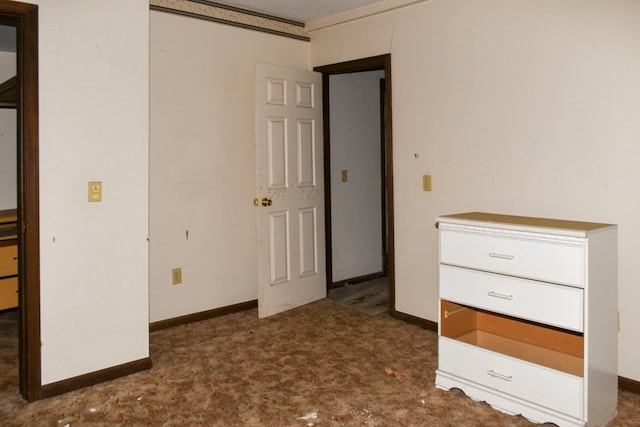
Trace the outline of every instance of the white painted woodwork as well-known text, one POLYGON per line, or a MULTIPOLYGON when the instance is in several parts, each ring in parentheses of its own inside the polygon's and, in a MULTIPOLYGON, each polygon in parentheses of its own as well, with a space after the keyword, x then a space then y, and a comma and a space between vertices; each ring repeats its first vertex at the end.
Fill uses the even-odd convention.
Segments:
MULTIPOLYGON (((581 418, 583 411, 583 378, 515 358, 507 356, 452 339, 441 337, 439 341, 439 348, 438 369, 443 372, 451 373, 475 383, 529 402, 534 402, 539 405, 576 418, 581 418)), ((510 412, 517 413, 517 406, 513 405, 510 412)), ((459 387, 465 392, 465 387, 459 387)), ((541 422, 546 420, 537 419, 541 422)), ((489 398, 488 403, 492 403, 489 398)))
POLYGON ((288 185, 287 139, 286 130, 287 125, 286 118, 280 117, 267 117, 267 168, 269 189, 286 189, 288 185))
POLYGON ((560 426, 605 425, 615 414, 617 395, 617 228, 613 225, 489 214, 473 212, 439 217, 440 251, 439 309, 440 313, 438 365, 435 385, 441 389, 460 388, 471 398, 484 401, 504 412, 522 415, 535 422, 553 422, 560 426), (497 269, 495 258, 487 255, 493 251, 514 256, 503 261, 523 260, 497 269), (523 332, 510 335, 510 330, 524 324, 523 332), (532 320, 539 323, 522 323, 517 319, 532 320), (544 278, 548 281, 528 279, 532 277, 544 278), (502 313, 510 317, 502 317, 491 313, 502 313), (567 286, 568 281, 580 286, 567 286), (580 348, 571 347, 570 340, 580 348), (534 271, 537 265, 543 272, 534 271))
POLYGON ((297 147, 298 187, 313 187, 316 183, 316 164, 315 153, 314 126, 317 124, 312 120, 301 120, 297 121, 297 147))
POLYGON ((269 255, 270 266, 269 270, 270 274, 270 285, 276 285, 290 281, 290 233, 289 212, 285 211, 277 211, 268 213, 269 224, 268 228, 269 244, 269 255))
POLYGON ((578 241, 572 241, 566 242, 561 239, 548 239, 543 241, 532 238, 526 239, 519 237, 514 238, 508 235, 502 236, 498 233, 491 235, 474 233, 472 229, 463 230, 459 232, 446 228, 448 224, 444 224, 440 236, 440 259, 443 264, 463 266, 504 274, 582 287, 584 283, 584 246, 578 241))
POLYGON ((300 247, 299 266, 300 276, 305 277, 319 273, 318 259, 317 212, 317 207, 311 207, 309 208, 303 208, 299 210, 299 216, 298 220, 299 230, 299 249, 300 247))
POLYGON ((257 205, 258 237, 258 291, 259 317, 265 317, 326 297, 324 238, 324 190, 322 174, 322 128, 321 75, 317 73, 258 63, 256 67, 256 117, 258 200, 265 198, 272 201, 270 206, 257 205))
POLYGON ((576 331, 583 331, 583 289, 543 282, 538 282, 511 276, 495 274, 473 269, 449 266, 443 264, 440 268, 440 298, 465 305, 470 305, 487 310, 576 331))

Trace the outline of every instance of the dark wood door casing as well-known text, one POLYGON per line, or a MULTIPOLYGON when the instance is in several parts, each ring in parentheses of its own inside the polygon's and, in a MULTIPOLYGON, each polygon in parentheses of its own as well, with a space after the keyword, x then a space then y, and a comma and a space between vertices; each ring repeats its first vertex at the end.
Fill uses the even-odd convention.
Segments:
POLYGON ((38 93, 38 6, 6 0, 0 0, 0 24, 16 27, 17 100, 16 105, 17 129, 18 214, 19 306, 19 365, 20 391, 25 400, 32 401, 41 399, 40 300, 39 223, 39 161, 38 120, 39 116, 38 93))

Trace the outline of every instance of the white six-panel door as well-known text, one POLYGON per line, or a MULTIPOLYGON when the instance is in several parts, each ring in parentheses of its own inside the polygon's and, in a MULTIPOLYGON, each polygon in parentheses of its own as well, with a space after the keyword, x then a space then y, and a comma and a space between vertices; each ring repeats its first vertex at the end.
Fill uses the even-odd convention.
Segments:
POLYGON ((317 73, 257 63, 256 75, 257 181, 258 255, 259 317, 265 317, 324 298, 326 293, 322 122, 321 74, 317 73))

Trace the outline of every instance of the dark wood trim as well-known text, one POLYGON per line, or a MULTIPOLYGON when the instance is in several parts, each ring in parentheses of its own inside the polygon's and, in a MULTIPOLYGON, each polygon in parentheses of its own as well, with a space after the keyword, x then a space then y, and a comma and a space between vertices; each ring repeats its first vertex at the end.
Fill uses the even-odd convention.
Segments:
POLYGON ((42 398, 47 398, 63 394, 75 390, 111 380, 138 372, 150 369, 152 366, 151 358, 145 358, 123 364, 86 374, 42 386, 42 398))
MULTIPOLYGON (((150 10, 156 11, 203 20, 236 27, 244 29, 257 31, 270 34, 299 40, 309 42, 311 37, 286 32, 244 23, 213 17, 208 15, 204 15, 192 12, 180 10, 162 6, 150 5, 150 10)), ((298 25, 296 24, 288 23, 292 25, 298 25)))
POLYGON ((388 242, 387 201, 387 174, 386 159, 387 155, 386 150, 386 98, 386 79, 382 78, 379 82, 380 129, 380 156, 381 162, 380 166, 381 180, 381 206, 382 210, 381 215, 381 225, 382 237, 381 241, 382 259, 382 272, 386 275, 389 268, 389 258, 387 242, 388 242))
POLYGON ((329 114, 330 108, 329 85, 330 75, 379 70, 384 70, 386 83, 385 100, 385 121, 386 125, 385 134, 385 144, 387 176, 386 182, 387 188, 387 199, 388 227, 387 234, 388 240, 387 244, 389 257, 387 275, 389 279, 389 310, 392 315, 395 311, 395 261, 394 228, 393 177, 393 148, 392 113, 392 91, 391 54, 386 54, 377 56, 315 67, 314 71, 322 73, 323 91, 323 128, 324 160, 325 208, 325 223, 327 290, 331 288, 332 278, 332 260, 331 217, 330 154, 330 125, 329 114))
POLYGON ((236 304, 215 309, 196 313, 169 319, 153 322, 149 326, 150 332, 153 332, 173 327, 183 325, 213 318, 257 308, 258 304, 257 299, 245 302, 236 304))
POLYGON ((381 58, 384 62, 386 88, 385 95, 385 103, 386 107, 385 111, 386 129, 385 137, 386 157, 387 176, 386 180, 387 184, 387 211, 388 215, 387 222, 388 226, 387 235, 388 239, 387 244, 389 258, 388 263, 389 268, 388 273, 390 280, 389 297, 390 301, 390 312, 393 316, 395 312, 395 235, 394 220, 395 220, 394 209, 393 148, 392 103, 392 83, 391 56, 389 53, 381 58))
POLYGON ((619 376, 618 379, 618 388, 623 391, 631 392, 640 395, 640 382, 638 381, 619 376))
POLYGON ((359 59, 333 64, 318 66, 314 67, 314 71, 325 74, 326 73, 330 75, 379 70, 385 70, 385 78, 390 81, 389 77, 386 73, 388 65, 390 70, 391 56, 389 53, 377 56, 359 59))
POLYGON ((357 277, 343 280, 336 282, 330 283, 330 289, 340 288, 348 284, 356 284, 378 279, 385 277, 387 275, 383 272, 378 272, 380 273, 375 273, 367 275, 357 277))
POLYGON ((229 5, 223 4, 216 2, 208 0, 187 0, 194 3, 198 3, 217 8, 231 11, 243 14, 262 18, 274 21, 288 24, 304 28, 305 24, 301 22, 279 17, 272 15, 229 5))
POLYGON ((17 103, 18 197, 18 247, 19 269, 19 364, 20 392, 26 400, 33 401, 41 398, 40 298, 39 225, 39 195, 38 100, 38 6, 29 4, 5 0, 0 0, 0 22, 16 27, 16 40, 18 92, 17 103))
POLYGON ((412 324, 420 327, 438 333, 438 323, 408 314, 395 311, 392 315, 392 317, 410 324, 412 324))
POLYGON ((331 198, 331 160, 330 137, 330 74, 322 72, 323 121, 323 137, 324 189, 324 200, 325 204, 324 208, 325 212, 324 218, 325 226, 325 260, 326 282, 327 292, 334 287, 333 283, 332 240, 332 224, 331 211, 332 207, 331 198))

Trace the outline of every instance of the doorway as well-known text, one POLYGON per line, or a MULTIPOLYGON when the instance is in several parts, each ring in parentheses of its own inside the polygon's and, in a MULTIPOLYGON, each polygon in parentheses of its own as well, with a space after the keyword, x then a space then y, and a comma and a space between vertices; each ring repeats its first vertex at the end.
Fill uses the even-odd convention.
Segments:
POLYGON ((18 255, 18 304, 19 376, 20 392, 26 400, 33 401, 41 398, 40 308, 39 219, 39 203, 38 118, 38 6, 34 5, 4 0, 0 0, 0 25, 15 27, 16 41, 16 60, 15 99, 17 135, 16 139, 17 153, 17 233, 18 255))
MULTIPOLYGON (((386 276, 388 280, 389 310, 390 314, 395 315, 394 247, 393 206, 393 183, 391 85, 391 54, 372 57, 317 67, 313 71, 321 72, 323 77, 323 103, 324 141, 325 211, 327 290, 343 285, 347 280, 333 280, 341 276, 336 275, 334 259, 334 242, 338 236, 334 236, 332 224, 339 219, 331 216, 341 215, 332 208, 332 193, 337 189, 332 175, 336 175, 336 170, 331 166, 338 161, 333 152, 338 152, 337 145, 332 143, 332 131, 331 122, 332 108, 331 89, 332 77, 349 74, 356 76, 360 73, 380 72, 379 88, 375 93, 379 98, 380 129, 379 164, 373 166, 379 169, 379 181, 370 183, 380 189, 378 210, 375 214, 379 221, 379 257, 379 271, 348 279, 352 283, 386 276)), ((349 169, 339 170, 339 181, 344 183, 349 181, 349 169)))

